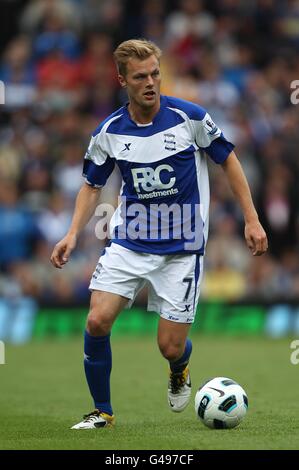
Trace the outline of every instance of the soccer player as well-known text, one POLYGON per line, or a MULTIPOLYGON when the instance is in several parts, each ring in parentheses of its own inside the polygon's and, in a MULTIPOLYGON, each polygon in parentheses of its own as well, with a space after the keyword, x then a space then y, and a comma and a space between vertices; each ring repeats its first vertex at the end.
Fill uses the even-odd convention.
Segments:
POLYGON ((208 233, 209 193, 207 157, 221 165, 244 215, 246 243, 255 257, 267 251, 267 237, 260 223, 252 201, 249 186, 233 149, 234 145, 226 140, 222 132, 203 108, 196 104, 172 97, 160 95, 160 50, 154 43, 144 40, 129 40, 120 44, 114 52, 120 85, 127 90, 129 102, 104 120, 94 132, 84 160, 83 173, 85 180, 77 196, 73 218, 68 233, 54 248, 51 258, 54 267, 61 268, 67 262, 81 232, 95 211, 100 193, 115 165, 119 166, 123 181, 120 204, 113 218, 111 226, 111 240, 101 256, 90 283, 91 299, 85 334, 84 349, 85 374, 96 410, 84 416, 83 420, 71 429, 86 429, 110 426, 115 423, 110 397, 110 375, 112 362, 110 342, 111 328, 119 313, 127 306, 131 305, 138 291, 148 282, 149 286, 148 309, 159 313, 158 342, 161 353, 169 363, 168 400, 171 411, 182 412, 191 398, 191 383, 188 365, 192 349, 188 333, 196 311, 203 268, 203 256, 208 233))

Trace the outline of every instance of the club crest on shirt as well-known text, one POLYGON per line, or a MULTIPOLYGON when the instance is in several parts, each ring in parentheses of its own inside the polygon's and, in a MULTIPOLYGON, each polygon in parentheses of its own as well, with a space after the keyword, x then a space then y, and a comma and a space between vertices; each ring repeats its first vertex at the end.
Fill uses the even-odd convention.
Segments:
POLYGON ((165 149, 168 150, 172 151, 176 150, 176 148, 175 135, 171 133, 164 133, 164 139, 165 149))

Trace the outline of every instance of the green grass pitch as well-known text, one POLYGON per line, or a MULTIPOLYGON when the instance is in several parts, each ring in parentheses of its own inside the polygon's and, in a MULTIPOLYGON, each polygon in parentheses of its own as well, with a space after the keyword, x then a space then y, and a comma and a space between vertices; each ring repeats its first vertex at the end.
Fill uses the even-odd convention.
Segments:
POLYGON ((154 337, 124 338, 112 337, 113 352, 112 397, 117 423, 115 428, 83 431, 70 430, 71 426, 80 420, 83 414, 92 410, 93 406, 87 390, 82 363, 82 340, 78 338, 67 340, 34 342, 24 346, 6 346, 6 365, 0 365, 1 392, 0 397, 1 420, 0 433, 0 449, 95 449, 118 450, 131 449, 168 450, 189 449, 193 450, 208 449, 299 449, 299 367, 290 363, 290 339, 272 340, 261 338, 241 338, 193 335, 193 351, 191 363, 191 376, 193 388, 192 401, 187 409, 181 414, 172 413, 168 408, 166 397, 168 367, 158 351, 154 337), (219 375, 231 377, 240 383, 248 393, 249 409, 246 417, 239 427, 231 430, 211 430, 205 427, 196 419, 193 405, 196 388, 206 379, 219 375))

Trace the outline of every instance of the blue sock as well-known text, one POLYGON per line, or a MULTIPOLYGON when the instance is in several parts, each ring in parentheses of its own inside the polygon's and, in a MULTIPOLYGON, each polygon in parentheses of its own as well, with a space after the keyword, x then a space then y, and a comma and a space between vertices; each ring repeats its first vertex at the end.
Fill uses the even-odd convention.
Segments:
POLYGON ((174 373, 179 373, 183 371, 187 365, 192 351, 192 344, 191 339, 187 338, 184 352, 180 359, 179 359, 175 361, 169 362, 171 371, 174 373))
POLYGON ((86 378, 89 386, 90 392, 94 400, 95 408, 108 414, 112 415, 113 413, 110 401, 110 375, 112 367, 112 358, 110 342, 110 334, 106 336, 92 336, 85 330, 84 343, 84 365, 86 378))

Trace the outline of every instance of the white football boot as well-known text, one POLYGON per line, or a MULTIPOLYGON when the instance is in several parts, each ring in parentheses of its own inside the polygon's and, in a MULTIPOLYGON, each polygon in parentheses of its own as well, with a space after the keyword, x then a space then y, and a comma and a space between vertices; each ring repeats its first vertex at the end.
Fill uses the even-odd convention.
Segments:
POLYGON ((88 414, 83 416, 83 421, 73 426, 71 429, 77 429, 75 430, 84 429, 94 429, 113 426, 115 422, 115 417, 100 411, 96 409, 94 411, 88 414))
POLYGON ((174 373, 170 371, 168 386, 168 402, 172 412, 182 412, 187 406, 190 400, 191 396, 191 383, 189 369, 187 365, 186 368, 182 372, 178 373, 174 373))

